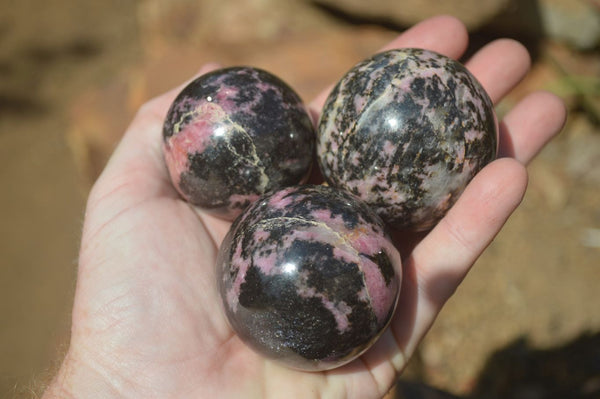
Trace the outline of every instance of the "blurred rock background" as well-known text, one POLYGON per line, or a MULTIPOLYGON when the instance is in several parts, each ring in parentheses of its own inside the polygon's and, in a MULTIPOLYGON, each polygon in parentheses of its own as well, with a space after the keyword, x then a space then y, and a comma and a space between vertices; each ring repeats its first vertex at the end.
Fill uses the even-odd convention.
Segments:
POLYGON ((529 77, 497 107, 500 116, 531 90, 547 89, 565 99, 570 111, 568 125, 531 166, 529 191, 522 205, 445 308, 391 397, 414 398, 470 397, 475 398, 600 398, 600 101, 600 3, 596 0, 402 0, 294 0, 140 0, 88 2, 73 0, 0 0, 0 183, 0 397, 35 397, 54 371, 68 342, 70 310, 76 277, 77 251, 86 194, 137 108, 148 99, 188 79, 203 64, 214 60, 224 65, 245 64, 266 68, 289 82, 307 101, 361 59, 368 56, 408 26, 430 16, 446 12, 464 20, 471 32, 470 53, 497 36, 515 37, 527 45, 535 60, 529 77))

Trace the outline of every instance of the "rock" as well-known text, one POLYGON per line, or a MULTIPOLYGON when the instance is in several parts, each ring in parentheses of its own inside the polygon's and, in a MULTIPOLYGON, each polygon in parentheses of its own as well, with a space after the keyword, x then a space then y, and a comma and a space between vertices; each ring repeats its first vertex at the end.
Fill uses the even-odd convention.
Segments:
POLYGON ((469 29, 474 30, 483 26, 506 8, 511 0, 448 0, 444 1, 434 0, 406 0, 400 1, 378 0, 365 1, 361 0, 306 0, 341 12, 368 19, 392 22, 401 26, 410 26, 432 16, 443 14, 452 15, 462 20, 469 29))
POLYGON ((454 60, 436 53, 419 49, 398 49, 378 54, 355 65, 337 84, 326 101, 318 127, 317 140, 317 155, 323 176, 330 185, 350 191, 366 202, 389 224, 397 229, 423 231, 435 225, 456 201, 470 180, 496 156, 497 132, 492 102, 482 87, 463 65, 454 60))
POLYGON ((570 124, 570 133, 567 145, 566 163, 565 166, 566 171, 571 177, 584 183, 600 187, 600 136, 587 117, 581 115, 575 116, 570 124))
POLYGON ((600 229, 594 228, 587 228, 582 231, 581 236, 581 242, 584 247, 593 248, 600 248, 600 229))
POLYGON ((351 194, 323 185, 313 186, 305 185, 285 189, 260 199, 245 210, 232 226, 220 247, 216 267, 219 290, 225 313, 233 329, 244 342, 261 355, 295 368, 314 371, 334 368, 351 361, 367 350, 384 331, 391 319, 399 294, 401 279, 401 264, 400 255, 387 234, 385 224, 373 211, 351 194))
POLYGON ((170 46, 183 42, 203 47, 208 43, 215 45, 227 45, 252 42, 272 42, 310 30, 326 29, 331 23, 330 19, 302 2, 290 2, 275 0, 232 0, 228 1, 214 0, 178 0, 167 2, 160 0, 146 0, 140 4, 138 15, 142 40, 149 53, 161 53, 170 46))
POLYGON ((292 88, 276 76, 261 69, 249 67, 231 67, 217 70, 197 78, 183 89, 172 104, 165 120, 163 131, 163 150, 167 166, 174 186, 187 201, 221 217, 232 221, 242 210, 261 195, 306 181, 311 168, 315 135, 313 125, 304 103, 292 88))
POLYGON ((600 7, 596 4, 592 4, 592 1, 580 0, 538 0, 539 11, 543 28, 545 34, 552 38, 562 40, 579 49, 588 50, 593 48, 600 43, 600 7))
POLYGON ((462 0, 449 1, 427 0, 406 0, 402 1, 372 0, 367 2, 360 0, 306 0, 322 6, 334 12, 376 23, 392 23, 403 27, 412 25, 432 16, 443 14, 455 16, 465 23, 469 31, 484 30, 500 35, 537 37, 543 35, 566 42, 578 49, 590 50, 600 43, 600 9, 597 2, 582 0, 532 0, 528 1, 506 0, 462 0))

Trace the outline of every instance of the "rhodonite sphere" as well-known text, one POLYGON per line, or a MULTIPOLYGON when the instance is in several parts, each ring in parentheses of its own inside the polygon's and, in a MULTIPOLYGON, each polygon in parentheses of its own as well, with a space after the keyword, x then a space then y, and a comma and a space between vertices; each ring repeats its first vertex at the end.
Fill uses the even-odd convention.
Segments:
POLYGON ((284 82, 272 74, 260 69, 248 67, 233 67, 222 69, 200 76, 184 88, 171 105, 163 125, 163 146, 166 163, 174 186, 187 201, 231 221, 249 204, 263 194, 276 191, 281 188, 303 182, 309 175, 314 148, 315 132, 308 113, 299 96, 284 82))
POLYGON ((325 186, 297 186, 287 188, 260 199, 245 210, 235 222, 221 245, 217 262, 217 281, 226 314, 232 328, 246 344, 264 356, 283 363, 289 367, 313 371, 333 368, 349 362, 369 348, 382 333, 392 317, 400 289, 401 263, 399 254, 387 235, 383 221, 363 203, 349 193, 325 186))
POLYGON ((326 181, 331 185, 350 191, 366 202, 387 222, 395 228, 409 230, 425 230, 435 225, 455 202, 474 175, 496 157, 497 147, 497 125, 492 102, 480 84, 463 65, 454 60, 431 51, 409 48, 383 52, 356 65, 336 85, 325 103, 317 132, 317 150, 320 167, 326 181))

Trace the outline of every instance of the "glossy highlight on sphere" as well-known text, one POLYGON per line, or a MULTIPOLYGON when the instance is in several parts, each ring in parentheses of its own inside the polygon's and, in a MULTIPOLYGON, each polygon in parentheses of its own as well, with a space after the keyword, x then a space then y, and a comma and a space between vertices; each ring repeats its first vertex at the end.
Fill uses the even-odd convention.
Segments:
POLYGON ((245 210, 235 222, 221 245, 217 262, 217 280, 226 315, 233 329, 244 342, 260 354, 294 368, 312 371, 331 369, 351 361, 370 347, 386 328, 393 314, 399 293, 401 276, 401 263, 399 254, 386 233, 383 221, 364 204, 349 193, 326 186, 297 186, 287 188, 260 199, 245 210))
POLYGON ((262 195, 285 187, 303 182, 310 172, 314 147, 315 132, 307 111, 300 98, 289 86, 274 75, 260 69, 248 67, 232 67, 217 70, 199 77, 186 86, 173 102, 166 117, 163 128, 163 147, 165 159, 174 186, 187 201, 226 219, 233 220, 248 205, 262 195))
POLYGON ((317 150, 320 167, 325 179, 329 184, 352 192, 372 207, 384 220, 395 228, 407 230, 425 230, 435 225, 455 202, 474 175, 495 158, 497 149, 497 125, 492 102, 480 84, 459 62, 431 51, 409 48, 383 52, 356 65, 338 82, 325 103, 317 132, 317 150))

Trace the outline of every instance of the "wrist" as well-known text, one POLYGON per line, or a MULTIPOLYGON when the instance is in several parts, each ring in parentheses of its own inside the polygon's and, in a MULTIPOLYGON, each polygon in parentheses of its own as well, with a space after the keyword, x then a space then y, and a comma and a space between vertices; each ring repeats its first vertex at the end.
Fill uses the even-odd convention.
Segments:
POLYGON ((80 360, 69 350, 57 374, 53 379, 43 394, 42 399, 52 399, 91 398, 105 398, 120 397, 114 387, 98 369, 80 360))

